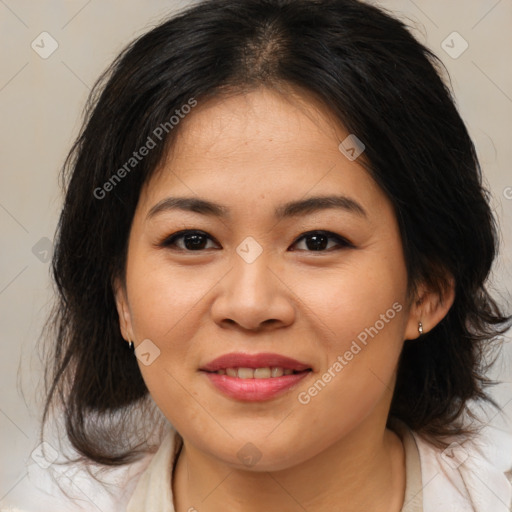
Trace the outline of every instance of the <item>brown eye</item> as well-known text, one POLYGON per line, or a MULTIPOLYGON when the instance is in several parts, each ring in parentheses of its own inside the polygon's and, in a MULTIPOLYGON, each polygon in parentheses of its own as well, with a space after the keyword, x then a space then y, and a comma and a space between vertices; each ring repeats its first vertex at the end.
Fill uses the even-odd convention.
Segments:
POLYGON ((213 240, 210 236, 203 232, 199 231, 186 230, 174 234, 164 240, 161 245, 165 247, 175 247, 179 250, 190 251, 200 251, 207 248, 211 248, 206 246, 209 240, 213 240))
POLYGON ((302 240, 306 241, 304 242, 305 248, 299 249, 302 250, 320 252, 326 252, 333 248, 332 246, 327 249, 330 240, 333 240, 338 248, 350 247, 354 247, 352 244, 342 237, 331 232, 323 231, 312 231, 301 236, 293 245, 298 244, 302 240))

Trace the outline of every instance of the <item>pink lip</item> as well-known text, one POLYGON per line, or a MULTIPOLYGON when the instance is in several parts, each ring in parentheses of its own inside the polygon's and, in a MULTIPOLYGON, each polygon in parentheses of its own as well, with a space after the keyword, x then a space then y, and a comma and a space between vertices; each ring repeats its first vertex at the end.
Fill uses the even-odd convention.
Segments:
POLYGON ((215 373, 204 373, 214 386, 226 395, 237 400, 248 401, 262 401, 270 399, 277 396, 295 385, 311 372, 305 371, 300 373, 271 378, 257 379, 243 379, 215 373))
POLYGON ((220 391, 227 396, 242 401, 264 401, 280 395, 294 386, 301 380, 309 374, 310 366, 293 359, 278 354, 262 353, 253 355, 241 353, 230 353, 217 358, 201 368, 211 383, 220 391), (240 367, 249 368, 280 367, 294 370, 301 373, 261 379, 246 379, 213 373, 221 369, 240 367))
POLYGON ((228 368, 237 368, 241 367, 250 368, 281 367, 285 369, 290 369, 298 371, 303 371, 311 368, 310 366, 288 357, 273 353, 245 354, 247 353, 230 353, 218 357, 201 368, 201 370, 212 372, 228 368))

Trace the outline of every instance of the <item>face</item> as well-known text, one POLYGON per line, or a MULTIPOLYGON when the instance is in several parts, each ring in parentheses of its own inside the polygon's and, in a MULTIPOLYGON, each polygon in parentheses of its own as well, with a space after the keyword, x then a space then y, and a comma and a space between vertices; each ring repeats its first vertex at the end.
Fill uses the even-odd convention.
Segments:
POLYGON ((388 413, 397 362, 405 338, 414 336, 414 322, 407 299, 407 275, 398 225, 391 203, 357 160, 350 161, 337 147, 349 135, 314 99, 261 90, 200 105, 181 123, 179 135, 166 162, 142 190, 130 233, 125 283, 115 289, 123 336, 136 342, 139 367, 153 399, 187 444, 219 461, 242 468, 244 455, 259 459, 253 470, 275 470, 291 467, 372 429, 383 430, 388 413))

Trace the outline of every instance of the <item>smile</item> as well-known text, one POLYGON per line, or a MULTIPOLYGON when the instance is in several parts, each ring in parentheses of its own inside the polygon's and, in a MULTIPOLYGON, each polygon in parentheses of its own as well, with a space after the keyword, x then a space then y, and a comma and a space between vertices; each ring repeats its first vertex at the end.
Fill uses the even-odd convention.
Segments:
POLYGON ((236 377, 244 379, 249 379, 256 378, 254 379, 273 378, 280 377, 284 375, 292 375, 295 371, 289 368, 275 367, 249 368, 240 367, 242 368, 233 368, 221 369, 216 372, 219 375, 227 375, 231 377, 236 377))
POLYGON ((220 357, 212 361, 200 369, 206 376, 215 389, 228 397, 242 401, 264 401, 278 396, 293 388, 300 381, 311 373, 312 369, 305 364, 290 358, 276 354, 253 354, 231 353, 220 357))

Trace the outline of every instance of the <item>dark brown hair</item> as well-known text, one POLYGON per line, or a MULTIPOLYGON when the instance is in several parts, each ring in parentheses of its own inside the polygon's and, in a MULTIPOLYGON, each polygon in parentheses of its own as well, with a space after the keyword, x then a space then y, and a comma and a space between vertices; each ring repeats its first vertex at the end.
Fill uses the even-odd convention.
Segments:
POLYGON ((113 277, 124 273, 128 237, 140 190, 161 162, 178 127, 168 121, 192 99, 202 104, 217 94, 284 85, 307 91, 324 103, 347 129, 364 142, 367 169, 394 205, 401 232, 411 295, 421 281, 442 292, 449 275, 455 280, 455 301, 445 318, 419 341, 406 342, 400 359, 396 387, 390 412, 415 430, 438 441, 450 433, 469 431, 459 422, 470 399, 486 399, 486 364, 493 340, 507 329, 507 322, 485 286, 497 248, 497 232, 474 147, 447 86, 440 77, 440 61, 411 35, 404 24, 376 7, 354 0, 211 0, 197 4, 150 31, 127 47, 98 81, 89 100, 83 128, 62 169, 66 196, 59 223, 52 269, 59 298, 48 324, 53 336, 47 370, 47 400, 43 418, 43 427, 53 403, 63 406, 67 435, 75 448, 86 458, 109 466, 126 463, 136 458, 142 445, 129 444, 119 433, 138 428, 137 412, 151 403, 134 355, 121 336, 112 287, 113 277), (165 126, 165 137, 117 181, 112 179, 161 126, 165 126))

